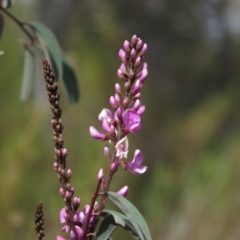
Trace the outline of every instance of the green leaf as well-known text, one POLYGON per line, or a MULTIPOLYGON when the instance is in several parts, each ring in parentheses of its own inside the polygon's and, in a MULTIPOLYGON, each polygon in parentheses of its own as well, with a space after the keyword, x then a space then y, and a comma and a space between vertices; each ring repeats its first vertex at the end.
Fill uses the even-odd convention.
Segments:
POLYGON ((9 8, 15 3, 15 0, 2 0, 2 1, 1 5, 4 9, 9 8))
POLYGON ((143 217, 134 205, 125 198, 114 192, 108 192, 107 195, 110 200, 121 209, 131 222, 138 233, 140 237, 140 239, 145 240, 151 240, 151 237, 148 226, 147 226, 146 222, 143 217))
POLYGON ((2 36, 4 25, 4 18, 0 12, 0 38, 2 36))
POLYGON ((117 227, 117 224, 116 224, 114 219, 112 215, 108 215, 102 222, 99 228, 99 230, 97 234, 97 239, 100 240, 105 240, 109 239, 109 238, 113 232, 117 227))
POLYGON ((63 82, 68 95, 68 97, 71 103, 75 103, 78 101, 79 97, 79 89, 77 79, 74 71, 70 63, 64 53, 62 51, 62 55, 63 73, 63 82))
POLYGON ((27 47, 25 47, 24 52, 24 63, 23 74, 21 91, 20 98, 21 101, 25 101, 29 98, 33 85, 35 69, 34 58, 33 52, 27 47))
POLYGON ((112 215, 116 223, 117 223, 119 218, 123 220, 125 224, 123 225, 124 224, 119 225, 121 224, 118 225, 122 227, 127 231, 137 240, 141 240, 141 239, 138 233, 131 222, 130 221, 126 216, 118 212, 110 210, 105 210, 101 212, 100 215, 104 217, 108 216, 109 214, 112 215))
POLYGON ((51 60, 51 64, 53 68, 56 77, 56 81, 60 81, 58 80, 62 79, 63 73, 62 54, 62 52, 57 40, 56 39, 53 33, 44 25, 38 22, 33 22, 35 21, 29 23, 29 24, 40 36, 42 41, 46 47, 46 48, 49 53, 51 60))

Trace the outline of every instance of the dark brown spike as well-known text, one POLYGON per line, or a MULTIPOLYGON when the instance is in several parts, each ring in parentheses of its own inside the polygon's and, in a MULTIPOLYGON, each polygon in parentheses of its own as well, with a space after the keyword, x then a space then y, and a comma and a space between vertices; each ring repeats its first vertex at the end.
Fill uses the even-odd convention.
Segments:
POLYGON ((35 224, 36 236, 36 240, 45 240, 44 229, 44 217, 43 219, 44 215, 43 212, 42 203, 39 203, 36 209, 35 216, 35 224))

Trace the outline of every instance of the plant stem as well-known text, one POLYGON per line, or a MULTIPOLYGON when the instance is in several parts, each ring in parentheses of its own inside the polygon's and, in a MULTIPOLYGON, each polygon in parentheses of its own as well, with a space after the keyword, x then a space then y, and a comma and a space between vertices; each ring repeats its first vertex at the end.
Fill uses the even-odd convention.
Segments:
POLYGON ((99 182, 98 183, 93 196, 92 197, 90 208, 87 216, 85 225, 84 230, 84 236, 86 236, 87 232, 88 228, 87 230, 89 222, 92 215, 92 210, 93 212, 94 205, 98 196, 99 191, 102 181, 102 179, 101 179, 97 181, 99 182))
POLYGON ((3 12, 17 24, 28 37, 33 43, 36 39, 25 27, 25 23, 24 23, 19 20, 13 15, 5 9, 4 8, 0 6, 0 10, 3 12))

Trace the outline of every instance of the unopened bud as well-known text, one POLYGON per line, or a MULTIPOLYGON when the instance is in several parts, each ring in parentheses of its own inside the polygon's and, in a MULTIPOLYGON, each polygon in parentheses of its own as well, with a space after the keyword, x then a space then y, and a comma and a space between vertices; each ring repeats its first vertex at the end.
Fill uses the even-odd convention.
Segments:
POLYGON ((77 210, 79 207, 81 203, 81 202, 80 198, 76 197, 74 197, 73 202, 74 209, 77 210))
POLYGON ((122 196, 125 197, 128 195, 129 190, 128 186, 125 186, 116 193, 122 196))
POLYGON ((72 170, 70 169, 68 169, 66 173, 66 174, 69 179, 72 175, 72 170))
POLYGON ((104 155, 108 157, 110 156, 110 151, 108 146, 105 146, 104 149, 104 155))
POLYGON ((102 180, 104 173, 103 174, 103 169, 101 168, 98 173, 98 179, 99 181, 102 180))

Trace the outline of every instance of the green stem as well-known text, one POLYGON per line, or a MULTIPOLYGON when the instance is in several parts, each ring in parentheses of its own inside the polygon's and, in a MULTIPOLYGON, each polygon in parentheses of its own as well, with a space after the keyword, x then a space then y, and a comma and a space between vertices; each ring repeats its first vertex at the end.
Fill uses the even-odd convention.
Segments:
POLYGON ((1 6, 0 7, 0 11, 4 12, 4 14, 5 14, 15 22, 22 30, 33 43, 36 39, 35 36, 32 35, 25 27, 26 24, 17 19, 17 18, 1 6))

